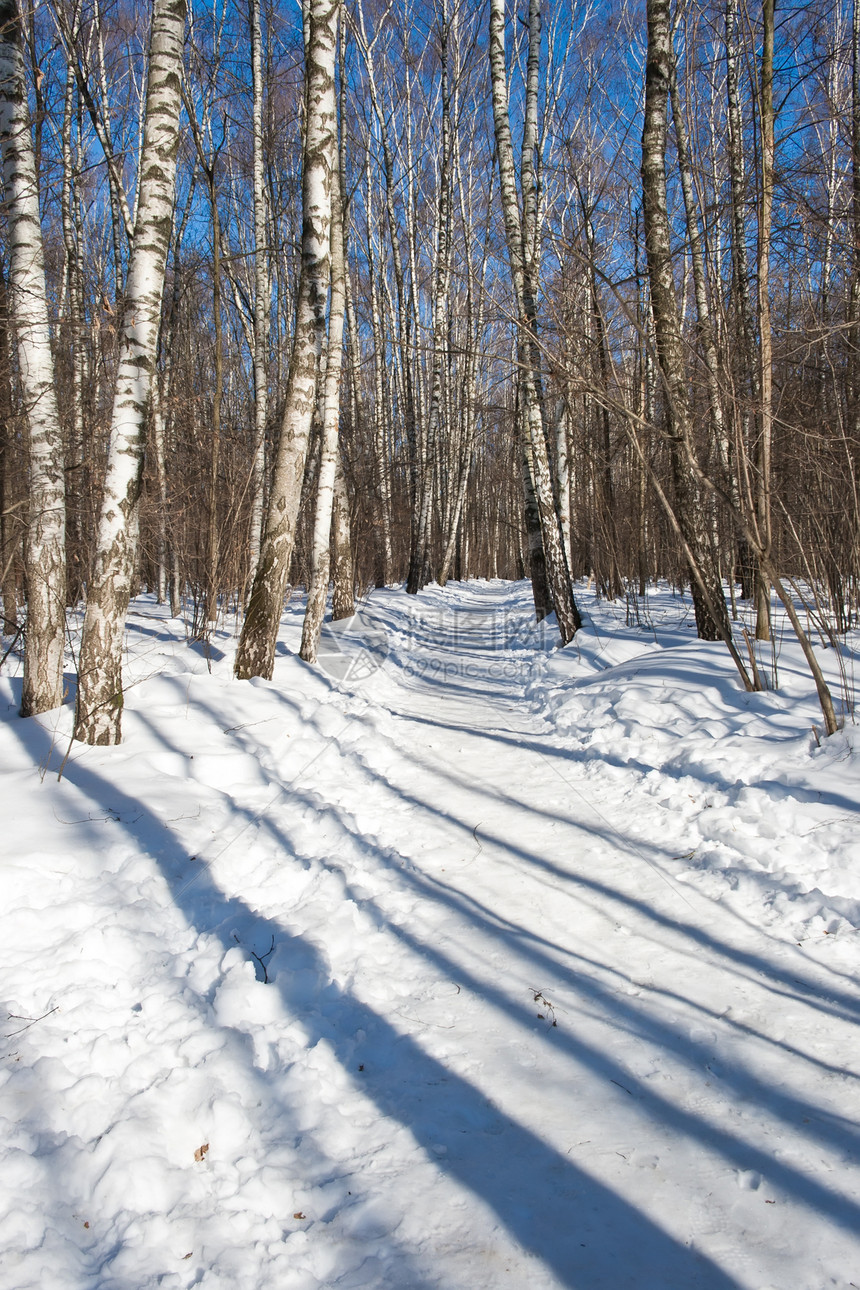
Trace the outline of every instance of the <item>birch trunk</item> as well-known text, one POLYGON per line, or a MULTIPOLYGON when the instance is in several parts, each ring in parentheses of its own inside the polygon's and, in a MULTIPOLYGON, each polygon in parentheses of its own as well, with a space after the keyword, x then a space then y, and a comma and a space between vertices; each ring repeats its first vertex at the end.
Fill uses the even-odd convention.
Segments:
POLYGON ((295 331, 280 440, 267 510, 265 532, 258 566, 237 652, 234 675, 241 679, 272 676, 277 636, 294 545, 311 424, 316 400, 320 361, 324 343, 330 263, 329 258, 333 183, 337 183, 337 123, 334 73, 340 0, 310 0, 305 9, 307 25, 305 89, 306 110, 303 179, 302 259, 295 331))
POLYGON ((558 403, 555 419, 554 435, 555 441, 555 464, 556 488, 559 501, 559 520, 568 568, 573 568, 570 497, 571 483, 568 409, 565 400, 561 399, 558 403))
MULTIPOLYGON (((355 612, 354 589, 355 580, 349 497, 343 469, 342 454, 339 444, 337 451, 331 529, 331 547, 333 588, 332 613, 333 620, 349 617, 355 612)), ((350 407, 351 422, 354 433, 359 433, 364 421, 364 411, 360 385, 361 345, 351 289, 347 248, 350 214, 345 167, 345 152, 342 146, 339 155, 344 247, 344 296, 349 342, 348 346, 350 407)), ((342 96, 341 119, 344 118, 343 98, 345 94, 344 47, 341 43, 341 74, 342 96)), ((388 531, 387 554, 390 561, 390 531, 388 531)), ((387 508, 383 513, 383 525, 387 525, 387 508)))
POLYGON ((674 47, 671 51, 670 93, 678 159, 696 304, 698 331, 707 377, 708 402, 712 434, 721 465, 728 479, 730 464, 730 456, 719 386, 719 362, 708 297, 703 236, 700 229, 695 199, 692 168, 686 128, 677 82, 677 64, 674 47))
POLYGON ((223 388, 223 346, 221 292, 221 231, 215 173, 215 157, 213 156, 207 175, 211 213, 211 221, 213 240, 213 275, 212 320, 214 335, 214 385, 210 440, 210 469, 208 513, 206 595, 206 620, 208 625, 214 625, 218 615, 218 585, 220 537, 218 523, 218 504, 221 438, 221 419, 223 388))
MULTIPOLYGON (((411 494, 414 506, 417 493, 418 428, 421 419, 416 404, 416 393, 413 368, 413 302, 409 299, 398 232, 395 198, 395 174, 394 157, 386 115, 381 104, 376 82, 372 43, 368 42, 363 7, 358 5, 359 27, 368 76, 368 89, 382 147, 386 210, 390 237, 397 303, 397 326, 403 387, 403 402, 406 437, 410 455, 411 494)), ((410 234, 409 247, 412 270, 412 291, 416 280, 414 265, 415 239, 410 234)), ((407 92, 410 83, 407 71, 407 92)))
POLYGON ((478 348, 483 328, 483 294, 479 302, 477 319, 473 322, 471 272, 467 292, 466 324, 467 328, 467 347, 462 385, 462 432, 459 447, 459 460, 454 462, 456 485, 447 521, 447 540, 437 581, 444 588, 450 575, 455 555, 473 458, 477 424, 478 386, 477 382, 478 348))
POLYGON ((55 388, 46 290, 37 173, 28 108, 21 21, 16 0, 0 0, 0 146, 2 150, 4 199, 6 206, 10 312, 16 336, 20 383, 29 438, 29 514, 25 548, 27 615, 22 715, 27 716, 55 708, 62 703, 66 581, 64 468, 61 430, 55 388))
POLYGON ((92 580, 89 588, 81 649, 75 737, 90 744, 114 744, 121 740, 122 690, 122 638, 131 589, 137 542, 137 518, 149 411, 152 395, 165 273, 175 198, 175 177, 181 101, 180 91, 185 22, 185 0, 155 0, 151 30, 144 136, 140 159, 135 229, 126 287, 112 415, 107 469, 92 580))
POLYGON ((756 578, 756 639, 770 641, 770 584, 762 566, 770 562, 772 540, 771 507, 771 451, 773 427, 773 370, 770 301, 770 252, 774 178, 774 101, 773 97, 774 25, 774 0, 763 0, 763 39, 761 65, 760 108, 761 142, 761 185, 758 260, 758 300, 760 351, 760 423, 756 457, 756 518, 762 552, 756 578))
POLYGON ((14 438, 8 303, 5 274, 0 261, 0 594, 3 600, 2 633, 16 634, 18 629, 17 565, 20 545, 17 510, 14 498, 13 442, 14 438))
MULTIPOLYGON (((392 561, 391 518, 391 494, 386 429, 385 372, 386 352, 379 299, 379 278, 382 274, 381 257, 381 245, 378 251, 373 232, 373 195, 368 157, 367 175, 368 267, 373 354, 374 404, 373 418, 378 526, 378 538, 380 546, 379 586, 387 586, 391 578, 392 561)), ((348 302, 350 309, 350 343, 353 350, 357 344, 358 330, 355 312, 348 292, 348 302)), ((410 448, 410 469, 412 464, 412 454, 410 448)))
POLYGON ((166 462, 166 440, 162 401, 156 376, 152 391, 152 408, 153 444, 155 455, 155 468, 159 505, 157 540, 157 600, 159 604, 165 603, 167 596, 167 549, 165 525, 168 503, 168 492, 166 462))
MULTIPOLYGON (((726 0, 725 10, 726 83, 727 105, 727 136, 731 205, 731 245, 734 280, 734 295, 740 323, 741 340, 737 376, 740 393, 740 406, 738 410, 737 459, 744 474, 750 439, 750 407, 758 399, 758 372, 754 357, 757 345, 750 284, 750 273, 746 237, 746 167, 743 136, 743 120, 740 96, 738 37, 739 0, 726 0)), ((738 559, 743 595, 746 599, 753 594, 755 585, 755 558, 746 539, 739 539, 738 559)), ((749 497, 745 499, 751 510, 753 499, 749 497)))
POLYGON ((521 429, 518 435, 521 446, 521 464, 524 504, 524 517, 527 539, 528 571, 532 586, 536 620, 540 622, 552 612, 553 606, 548 583, 545 553, 542 535, 540 507, 536 495, 532 448, 525 416, 521 412, 519 418, 521 429))
POLYGON ((599 386, 603 397, 597 401, 597 441, 595 479, 595 493, 599 501, 603 551, 599 563, 606 572, 602 580, 607 598, 615 599, 623 596, 623 584, 617 562, 618 538, 616 526, 611 463, 612 459, 609 406, 610 395, 608 350, 604 320, 598 289, 596 258, 596 241, 593 223, 593 208, 588 206, 585 223, 588 252, 589 294, 599 375, 599 386))
POLYGON ((747 358, 752 355, 755 345, 755 330, 751 298, 749 261, 746 238, 746 167, 743 137, 743 122, 740 98, 738 39, 739 0, 726 0, 726 75, 728 143, 732 230, 732 252, 736 294, 743 332, 744 354, 747 358))
POLYGON ((330 547, 335 481, 337 468, 340 409, 340 388, 342 365, 345 304, 345 266, 343 217, 340 188, 339 173, 332 187, 331 214, 331 293, 325 377, 323 387, 320 465, 318 475, 311 558, 311 573, 299 657, 310 663, 315 663, 324 613, 331 569, 330 547))
POLYGON ((333 584, 332 617, 334 621, 352 616, 355 612, 355 581, 351 534, 349 498, 340 455, 338 451, 336 462, 331 539, 333 570, 333 584))
POLYGON ((249 553, 249 582, 253 583, 259 559, 263 516, 265 484, 266 434, 268 408, 268 323, 271 295, 266 227, 266 209, 262 119, 263 93, 262 60, 261 9, 260 0, 251 0, 249 11, 252 51, 253 108, 252 112, 253 146, 254 238, 254 265, 255 279, 253 349, 254 391, 254 429, 255 443, 253 467, 249 553))
MULTIPOLYGON (((156 372, 152 387, 151 417, 159 504, 157 537, 159 602, 168 599, 171 617, 179 617, 182 611, 183 582, 180 573, 177 547, 179 527, 171 505, 173 493, 168 463, 176 438, 171 410, 174 377, 178 368, 178 364, 167 362, 160 380, 156 372)), ((171 297, 165 306, 163 324, 159 339, 160 353, 169 355, 173 353, 181 290, 180 251, 185 230, 189 220, 196 187, 196 170, 192 177, 181 214, 178 219, 174 215, 172 237, 173 284, 171 297)))
MULTIPOLYGON (((470 182, 468 208, 465 197, 459 132, 455 131, 453 161, 462 227, 466 230, 467 248, 478 242, 481 247, 481 262, 476 265, 467 249, 465 320, 466 339, 463 376, 461 386, 461 415, 462 429, 455 475, 456 487, 447 524, 447 540, 438 579, 439 585, 444 587, 451 573, 459 541, 462 553, 461 526, 470 475, 474 458, 478 419, 478 365, 485 320, 486 280, 490 239, 489 228, 492 206, 489 193, 487 204, 487 222, 482 235, 473 236, 474 221, 472 217, 474 184, 470 182)), ((461 557, 458 577, 466 576, 465 562, 461 557)), ((453 427, 455 418, 453 414, 448 418, 453 427)))
POLYGON ((648 43, 645 82, 645 105, 642 144, 642 180, 644 233, 658 358, 663 381, 666 428, 671 460, 677 522, 690 563, 690 576, 698 632, 700 639, 731 641, 731 630, 721 585, 709 549, 693 468, 692 425, 684 347, 674 281, 667 195, 666 152, 672 48, 669 21, 669 0, 647 0, 648 43))
POLYGON ((450 284, 452 167, 451 88, 449 73, 449 20, 447 0, 441 0, 440 54, 441 70, 441 149, 436 238, 436 260, 433 297, 433 351, 431 389, 427 423, 421 438, 413 545, 406 588, 408 594, 416 594, 424 584, 428 575, 431 509, 433 498, 433 465, 437 455, 437 443, 441 433, 446 371, 448 365, 448 297, 450 284))
MULTIPOLYGON (((78 181, 72 143, 72 130, 76 82, 73 68, 67 64, 61 142, 62 160, 61 215, 64 249, 64 269, 58 313, 61 332, 66 340, 70 351, 71 411, 66 414, 68 433, 66 451, 67 465, 72 470, 78 469, 85 459, 83 399, 84 372, 83 353, 84 322, 81 305, 81 276, 79 258, 80 228, 74 216, 73 205, 77 196, 78 181)), ((86 544, 84 540, 80 495, 74 491, 70 493, 66 513, 67 597, 70 604, 77 603, 83 592, 81 553, 86 544)), ((78 23, 75 19, 73 34, 77 37, 78 23)))
MULTIPOLYGON (((547 580, 563 642, 567 643, 582 624, 572 591, 555 504, 541 405, 539 358, 537 347, 535 285, 529 268, 534 268, 537 240, 534 168, 527 149, 533 146, 527 126, 523 163, 524 220, 520 215, 509 115, 505 44, 505 0, 491 0, 489 51, 494 123, 506 241, 516 308, 521 397, 527 433, 528 469, 538 513, 547 580)), ((539 0, 530 0, 530 64, 539 52, 539 0)), ((530 550, 533 566, 536 553, 530 550)), ((527 106, 527 123, 532 119, 527 106)))
POLYGON ((522 216, 521 229, 524 311, 529 328, 527 338, 530 348, 535 389, 543 413, 543 397, 537 333, 537 300, 540 259, 538 145, 539 124, 538 119, 540 68, 541 25, 540 0, 528 0, 528 48, 526 72, 526 89, 520 173, 520 184, 522 192, 522 216))

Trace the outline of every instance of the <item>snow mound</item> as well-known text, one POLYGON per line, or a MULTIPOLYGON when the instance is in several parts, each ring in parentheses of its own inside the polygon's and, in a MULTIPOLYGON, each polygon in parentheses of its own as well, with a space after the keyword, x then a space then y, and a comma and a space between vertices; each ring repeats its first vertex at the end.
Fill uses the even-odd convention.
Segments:
MULTIPOLYGON (((137 1290, 279 1286, 287 1290, 605 1290, 659 1286, 661 1290, 812 1290, 846 1285, 860 1261, 860 1072, 857 1067, 860 851, 856 727, 821 741, 813 689, 787 636, 761 664, 780 689, 746 695, 722 649, 694 640, 689 603, 662 586, 642 600, 605 604, 579 588, 586 627, 562 650, 553 618, 535 625, 529 585, 479 581, 407 596, 397 587, 373 593, 347 628, 331 633, 329 664, 311 669, 297 658, 303 602, 297 593, 285 610, 273 682, 232 680, 236 623, 222 624, 207 645, 194 644, 150 597, 135 603, 129 622, 124 744, 110 749, 70 745, 71 707, 22 722, 14 654, 0 680, 0 777, 5 845, 0 862, 0 1232, 3 1284, 15 1290, 137 1290)), ((821 653, 835 686, 840 676, 833 650, 821 653)))

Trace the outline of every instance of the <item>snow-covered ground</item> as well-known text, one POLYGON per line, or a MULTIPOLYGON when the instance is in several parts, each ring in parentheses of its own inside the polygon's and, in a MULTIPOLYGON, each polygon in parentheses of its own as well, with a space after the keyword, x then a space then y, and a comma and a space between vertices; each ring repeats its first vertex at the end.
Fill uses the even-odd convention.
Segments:
POLYGON ((860 985, 860 787, 854 725, 818 745, 814 691, 788 638, 777 644, 778 692, 744 694, 723 647, 695 642, 686 605, 663 588, 626 624, 624 605, 597 605, 583 592, 588 624, 565 651, 532 622, 528 585, 473 582, 411 598, 393 590, 372 594, 351 636, 329 631, 323 668, 297 660, 302 602, 287 606, 273 683, 233 681, 231 623, 203 650, 147 598, 130 616, 124 744, 111 750, 69 745, 71 709, 22 721, 12 658, 0 675, 1 859, 0 1282, 5 1290, 143 1290, 148 1287, 430 1290, 624 1290, 812 1290, 860 1285, 860 985))

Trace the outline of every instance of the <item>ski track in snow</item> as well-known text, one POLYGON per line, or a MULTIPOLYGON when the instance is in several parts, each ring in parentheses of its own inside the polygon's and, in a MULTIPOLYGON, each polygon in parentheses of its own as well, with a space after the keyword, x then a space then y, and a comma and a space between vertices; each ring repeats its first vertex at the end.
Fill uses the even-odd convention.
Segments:
POLYGON ((410 597, 394 590, 373 593, 363 611, 379 632, 329 646, 328 671, 298 661, 302 601, 287 606, 273 683, 232 680, 233 636, 219 631, 209 649, 190 645, 150 598, 136 602, 130 620, 124 743, 116 749, 69 747, 72 709, 20 721, 20 679, 0 677, 3 817, 0 1068, 0 1283, 9 1290, 144 1290, 148 1287, 439 1290, 624 1290, 812 1290, 860 1285, 860 1172, 858 1168, 860 844, 854 726, 816 747, 814 693, 791 642, 778 644, 779 691, 743 694, 722 646, 697 642, 668 591, 654 592, 646 620, 628 627, 622 606, 587 603, 588 624, 565 651, 532 622, 529 585, 475 582, 410 597))

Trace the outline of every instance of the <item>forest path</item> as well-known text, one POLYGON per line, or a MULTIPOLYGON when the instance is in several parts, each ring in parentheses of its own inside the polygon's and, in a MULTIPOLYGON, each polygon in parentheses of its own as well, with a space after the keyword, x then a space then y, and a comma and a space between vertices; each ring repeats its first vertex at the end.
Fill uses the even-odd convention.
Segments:
POLYGON ((684 884, 686 815, 674 808, 690 786, 656 771, 599 760, 586 762, 530 707, 525 694, 535 656, 527 644, 529 608, 494 584, 460 586, 452 596, 400 604, 401 621, 389 621, 390 661, 360 689, 380 741, 345 735, 347 755, 366 775, 357 782, 341 765, 323 791, 347 808, 366 844, 372 839, 372 880, 365 870, 388 944, 373 969, 379 999, 390 993, 391 1022, 489 1100, 502 1117, 493 1128, 437 1126, 445 1168, 507 1224, 520 1246, 538 1257, 550 1273, 547 1283, 573 1286, 841 1285, 860 1209, 831 1184, 857 1104, 857 1079, 842 1070, 856 1052, 856 983, 809 966, 794 947, 684 884), (452 1003, 426 969, 458 987, 452 1003), (537 1165, 535 1143, 551 1149, 554 1163, 537 1165), (447 1006, 414 997, 439 987, 447 1006), (499 1144, 486 1153, 486 1134, 500 1134, 499 1144), (402 950, 413 962, 402 980, 402 950))
POLYGON ((635 733, 636 758, 617 731, 634 706, 656 723, 692 718, 697 766, 753 743, 744 774, 781 747, 789 707, 753 710, 685 633, 661 627, 661 643, 634 629, 612 649, 629 663, 605 671, 610 614, 560 654, 536 627, 525 584, 469 583, 407 597, 396 589, 375 593, 351 627, 328 629, 319 668, 297 659, 302 603, 288 606, 273 682, 233 681, 229 630, 201 650, 150 600, 131 612, 123 745, 68 748, 71 709, 21 722, 14 682, 0 677, 0 792, 9 852, 0 869, 6 1045, 0 1087, 0 1199, 6 1207, 4 1285, 101 1290, 274 1288, 289 1290, 816 1290, 860 1284, 857 1034, 860 1004, 851 926, 801 948, 768 918, 768 899, 802 913, 807 904, 753 857, 783 836, 767 815, 789 811, 810 852, 848 807, 849 778, 822 803, 790 793, 771 767, 742 792, 671 762, 663 742, 635 733), (553 668, 579 668, 594 736, 588 744, 549 720, 553 668), (754 721, 775 723, 776 743, 747 738, 754 721), (714 737, 728 723, 742 741, 714 737))

